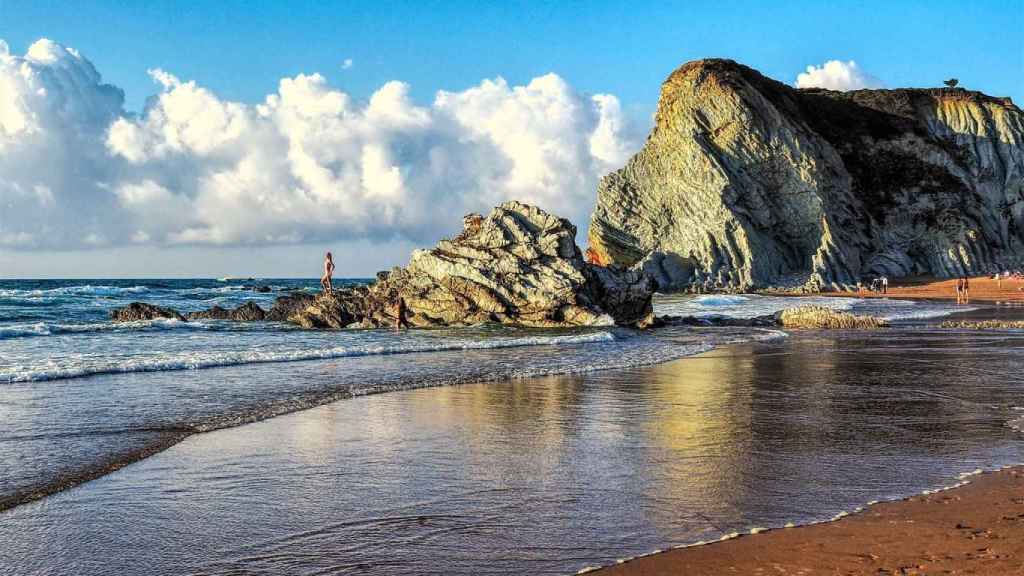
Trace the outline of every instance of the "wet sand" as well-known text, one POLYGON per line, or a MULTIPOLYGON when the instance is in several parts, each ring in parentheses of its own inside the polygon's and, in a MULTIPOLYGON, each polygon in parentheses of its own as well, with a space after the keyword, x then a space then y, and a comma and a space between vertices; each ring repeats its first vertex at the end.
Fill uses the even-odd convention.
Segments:
MULTIPOLYGON (((857 292, 824 292, 816 295, 829 296, 872 298, 886 298, 943 300, 956 301, 955 279, 921 278, 900 279, 891 283, 886 294, 864 290, 857 292)), ((989 302, 1024 303, 1024 280, 1011 278, 1000 281, 987 277, 971 277, 969 281, 969 294, 971 302, 989 302)))
POLYGON ((675 550, 626 562, 597 572, 603 576, 624 575, 631 576, 753 574, 875 574, 879 575, 970 574, 1003 575, 1024 574, 1024 466, 971 477, 971 483, 959 488, 913 497, 903 501, 877 504, 860 513, 830 523, 771 531, 708 545, 675 550))
MULTIPOLYGON (((1024 437, 1006 425, 1021 419, 1024 334, 910 328, 859 332, 799 332, 788 337, 719 347, 702 355, 644 367, 411 390, 356 397, 242 426, 194 435, 164 451, 92 481, 0 513, 0 574, 47 574, 116 575, 365 573, 381 576, 519 574, 570 575, 586 567, 613 565, 617 559, 749 529, 823 520, 870 501, 892 499, 951 484, 959 473, 1023 462, 1024 437)), ((692 330, 664 331, 658 337, 690 343, 692 330)), ((294 378, 315 373, 284 364, 274 371, 294 378)), ((970 516, 952 519, 1002 534, 1000 524, 979 524, 970 516)), ((351 376, 357 363, 348 359, 329 370, 351 376)), ((980 543, 1002 553, 1003 539, 980 543)), ((377 359, 410 365, 410 356, 377 359)), ((459 361, 481 358, 460 351, 459 361)), ((103 381, 81 381, 96 389, 103 381)))

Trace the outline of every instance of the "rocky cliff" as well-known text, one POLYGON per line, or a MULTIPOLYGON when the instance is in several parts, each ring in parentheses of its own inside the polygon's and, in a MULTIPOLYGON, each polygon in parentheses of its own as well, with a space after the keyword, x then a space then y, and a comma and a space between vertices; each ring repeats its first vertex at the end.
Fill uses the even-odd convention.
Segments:
POLYGON ((779 286, 801 286, 811 289, 850 285, 868 276, 980 274, 1024 264, 1024 116, 1011 101, 961 89, 858 90, 844 93, 818 89, 794 89, 729 60, 701 60, 680 66, 663 84, 654 126, 643 149, 620 170, 602 178, 588 238, 594 255, 601 263, 640 267, 657 276, 664 288, 752 289, 779 286))
POLYGON ((307 327, 342 327, 355 324, 364 327, 393 326, 396 319, 395 303, 401 298, 406 304, 405 320, 411 327, 472 325, 486 322, 541 327, 612 324, 645 326, 653 318, 651 298, 655 289, 654 281, 645 274, 587 264, 575 242, 576 228, 568 221, 519 202, 508 202, 494 209, 488 216, 470 215, 464 219, 464 230, 457 237, 439 242, 434 248, 414 252, 407 267, 381 274, 377 282, 367 287, 321 295, 303 309, 290 316, 288 320, 307 327))

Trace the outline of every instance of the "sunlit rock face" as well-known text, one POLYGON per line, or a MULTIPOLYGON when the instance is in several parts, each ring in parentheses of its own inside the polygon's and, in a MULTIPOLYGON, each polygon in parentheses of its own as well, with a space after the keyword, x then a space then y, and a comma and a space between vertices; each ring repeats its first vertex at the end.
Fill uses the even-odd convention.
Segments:
POLYGON ((1024 255, 1024 114, 1007 98, 996 98, 960 89, 917 89, 837 91, 791 88, 730 60, 701 60, 682 65, 663 84, 654 126, 643 149, 619 170, 602 178, 588 238, 596 261, 641 268, 659 277, 662 288, 706 288, 745 289, 781 286, 815 289, 851 285, 868 276, 979 274, 1021 265, 1024 255))
POLYGON ((601 325, 644 325, 652 320, 651 298, 656 287, 654 279, 641 272, 606 268, 587 263, 574 241, 576 229, 568 220, 554 216, 532 206, 512 201, 495 208, 488 216, 468 215, 464 221, 464 230, 457 237, 439 242, 434 248, 414 252, 408 265, 381 275, 372 286, 323 295, 287 319, 303 326, 336 328, 355 324, 366 328, 396 324, 396 303, 401 299, 406 305, 405 319, 411 326, 445 326, 496 323, 538 327, 601 325))

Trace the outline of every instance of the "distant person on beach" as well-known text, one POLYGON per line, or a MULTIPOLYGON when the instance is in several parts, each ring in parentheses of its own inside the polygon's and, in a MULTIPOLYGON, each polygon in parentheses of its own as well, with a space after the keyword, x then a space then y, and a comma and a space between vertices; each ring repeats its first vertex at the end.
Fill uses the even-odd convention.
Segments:
POLYGON ((395 329, 398 330, 402 328, 408 328, 408 324, 405 318, 406 306, 404 299, 400 296, 399 296, 395 305, 395 329))
POLYGON ((969 303, 969 278, 965 275, 962 279, 962 286, 961 290, 964 305, 969 303))
POLYGON ((882 276, 881 279, 881 290, 883 294, 887 294, 888 283, 888 279, 887 276, 882 276))
POLYGON ((321 279, 321 286, 324 292, 332 292, 333 288, 332 283, 332 276, 335 269, 331 252, 327 252, 325 257, 324 266, 324 273, 321 279))
POLYGON ((957 277, 955 285, 956 299, 957 305, 962 304, 963 295, 962 294, 962 278, 957 277))

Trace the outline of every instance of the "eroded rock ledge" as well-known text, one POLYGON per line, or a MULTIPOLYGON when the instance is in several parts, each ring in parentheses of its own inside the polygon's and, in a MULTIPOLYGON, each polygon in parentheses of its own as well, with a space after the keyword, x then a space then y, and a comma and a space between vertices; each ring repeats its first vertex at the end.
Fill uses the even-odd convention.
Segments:
MULTIPOLYGON (((653 319, 652 298, 657 286, 653 278, 642 272, 594 265, 586 262, 574 241, 576 229, 569 221, 520 202, 509 202, 497 207, 488 216, 468 215, 464 222, 464 230, 454 238, 440 241, 434 248, 414 251, 408 266, 377 275, 379 280, 369 286, 338 290, 317 296, 293 294, 279 298, 267 313, 251 302, 233 311, 217 308, 188 315, 190 319, 202 318, 288 321, 307 328, 330 328, 395 326, 397 301, 405 301, 405 322, 414 327, 463 326, 490 323, 537 327, 604 325, 647 326, 653 319)), ((127 314, 124 310, 150 306, 137 303, 113 313, 115 322, 123 318, 142 319, 139 313, 127 314)))

